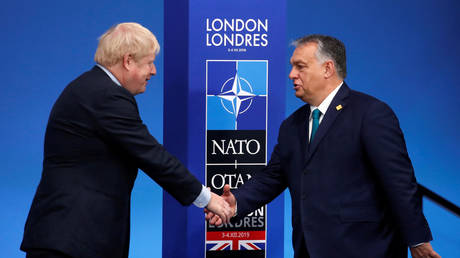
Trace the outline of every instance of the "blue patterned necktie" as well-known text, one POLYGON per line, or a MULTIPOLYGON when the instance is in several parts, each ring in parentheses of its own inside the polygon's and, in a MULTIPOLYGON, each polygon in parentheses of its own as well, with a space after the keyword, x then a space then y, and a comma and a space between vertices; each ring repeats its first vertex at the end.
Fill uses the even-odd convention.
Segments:
POLYGON ((314 109, 312 113, 312 117, 313 121, 312 122, 312 128, 310 140, 310 144, 312 142, 315 134, 318 128, 319 124, 319 118, 321 114, 320 110, 318 109, 314 109))

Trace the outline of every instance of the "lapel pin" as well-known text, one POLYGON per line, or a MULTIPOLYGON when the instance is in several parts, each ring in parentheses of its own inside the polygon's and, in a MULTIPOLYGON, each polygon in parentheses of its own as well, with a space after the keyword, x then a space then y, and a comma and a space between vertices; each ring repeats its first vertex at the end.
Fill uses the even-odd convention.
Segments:
POLYGON ((342 105, 338 105, 337 107, 336 105, 336 110, 338 111, 342 109, 343 108, 342 105))

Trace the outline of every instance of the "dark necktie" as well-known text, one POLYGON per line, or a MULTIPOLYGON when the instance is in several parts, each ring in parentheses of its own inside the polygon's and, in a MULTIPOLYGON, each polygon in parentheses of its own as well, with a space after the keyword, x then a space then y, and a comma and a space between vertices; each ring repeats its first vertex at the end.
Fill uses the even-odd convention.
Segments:
POLYGON ((321 114, 320 110, 318 109, 314 109, 312 113, 312 128, 310 140, 310 144, 312 142, 315 134, 319 126, 319 118, 321 114))

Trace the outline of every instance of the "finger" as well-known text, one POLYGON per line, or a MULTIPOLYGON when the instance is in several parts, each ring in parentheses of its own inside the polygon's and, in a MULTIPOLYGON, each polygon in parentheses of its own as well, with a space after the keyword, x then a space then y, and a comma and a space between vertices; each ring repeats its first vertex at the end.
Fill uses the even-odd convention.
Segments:
POLYGON ((222 206, 223 204, 223 208, 226 212, 227 211, 231 209, 229 204, 225 201, 223 201, 222 206))
POLYGON ((223 221, 225 220, 221 218, 223 217, 217 217, 217 218, 214 223, 216 225, 220 225, 226 222, 223 221))
POLYGON ((217 222, 214 224, 217 226, 219 226, 223 223, 221 218, 218 218, 217 222))
POLYGON ((226 219, 222 218, 223 219, 223 223, 228 223, 228 221, 230 217, 229 215, 230 215, 229 209, 227 208, 226 207, 223 211, 225 214, 225 218, 226 219))
POLYGON ((206 214, 205 219, 208 220, 215 216, 215 214, 211 212, 210 212, 206 214))
POLYGON ((209 222, 210 224, 214 225, 216 222, 217 220, 218 222, 219 218, 218 216, 214 216, 214 218, 213 216, 209 222))
POLYGON ((223 194, 221 195, 225 196, 229 196, 231 194, 230 192, 230 188, 229 184, 225 184, 224 188, 223 189, 223 194))
POLYGON ((221 216, 218 216, 222 219, 223 223, 227 223, 227 216, 225 212, 226 211, 223 211, 221 216))
POLYGON ((225 223, 230 223, 231 217, 232 219, 233 214, 231 210, 231 208, 228 212, 227 217, 227 222, 225 223))
POLYGON ((225 218, 226 219, 222 218, 224 224, 225 224, 229 223, 230 219, 230 214, 229 210, 225 210, 225 218))

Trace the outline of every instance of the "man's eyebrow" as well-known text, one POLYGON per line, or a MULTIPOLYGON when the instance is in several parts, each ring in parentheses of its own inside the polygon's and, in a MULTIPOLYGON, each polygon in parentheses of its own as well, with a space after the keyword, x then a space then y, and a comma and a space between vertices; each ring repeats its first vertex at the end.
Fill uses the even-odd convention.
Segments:
POLYGON ((290 60, 290 63, 293 64, 307 64, 307 62, 300 60, 290 60))

